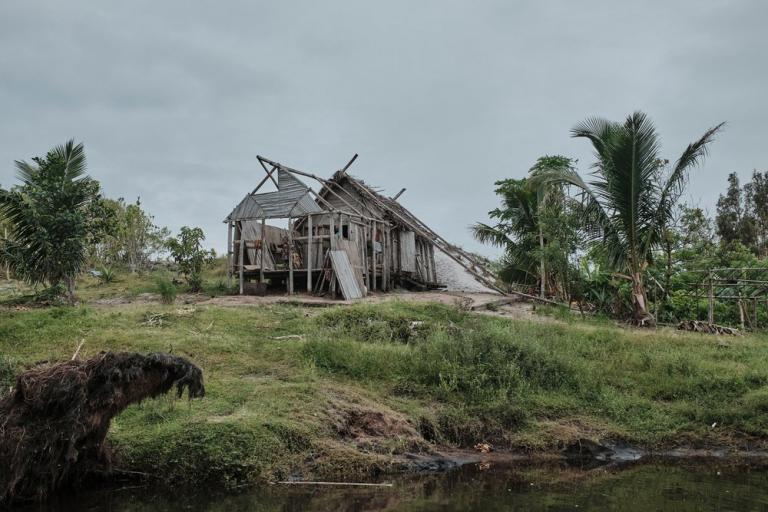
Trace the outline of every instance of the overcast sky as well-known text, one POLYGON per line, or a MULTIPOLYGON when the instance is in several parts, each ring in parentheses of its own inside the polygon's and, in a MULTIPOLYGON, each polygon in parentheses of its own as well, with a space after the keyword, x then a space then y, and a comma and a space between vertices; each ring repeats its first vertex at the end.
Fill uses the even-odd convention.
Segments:
POLYGON ((497 204, 492 185, 498 179, 524 176, 539 155, 558 154, 579 158, 581 170, 593 162, 586 140, 568 138, 571 126, 594 114, 618 121, 637 108, 650 114, 662 136, 664 157, 674 159, 686 144, 720 121, 728 122, 705 165, 697 170, 685 197, 712 210, 730 170, 747 177, 754 169, 768 169, 766 102, 768 95, 768 1, 661 1, 632 3, 611 1, 356 1, 147 1, 113 2, 5 0, 0 7, 0 185, 15 183, 14 159, 28 159, 72 137, 85 143, 90 175, 101 181, 106 195, 134 200, 138 195, 158 223, 176 230, 184 224, 204 227, 210 245, 220 250, 226 245, 226 230, 221 221, 264 174, 254 157, 258 154, 324 176, 343 166, 355 152, 361 155, 350 171, 391 195, 407 186, 401 202, 447 239, 492 256, 496 252, 473 241, 467 229, 497 204))

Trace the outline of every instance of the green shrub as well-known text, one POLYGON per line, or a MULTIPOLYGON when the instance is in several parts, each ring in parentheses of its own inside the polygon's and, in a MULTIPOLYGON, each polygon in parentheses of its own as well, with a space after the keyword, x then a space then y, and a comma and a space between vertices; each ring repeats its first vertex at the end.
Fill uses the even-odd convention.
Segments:
POLYGON ((100 268, 98 277, 100 282, 103 284, 113 283, 116 279, 116 272, 109 267, 104 266, 100 268))
POLYGON ((173 282, 167 279, 161 279, 163 278, 157 280, 157 290, 161 298, 161 302, 166 304, 170 304, 174 303, 177 295, 177 289, 173 282))

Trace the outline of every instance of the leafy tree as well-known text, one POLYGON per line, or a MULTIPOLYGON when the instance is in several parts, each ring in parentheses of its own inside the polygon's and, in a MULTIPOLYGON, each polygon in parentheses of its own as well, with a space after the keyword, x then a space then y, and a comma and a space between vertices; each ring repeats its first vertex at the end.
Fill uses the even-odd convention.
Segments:
POLYGON ((175 238, 169 238, 166 243, 169 250, 174 260, 179 265, 179 271, 184 277, 192 292, 196 292, 201 289, 202 281, 202 271, 205 265, 212 263, 215 256, 215 251, 211 250, 207 250, 202 247, 202 241, 206 240, 202 229, 198 227, 192 228, 185 226, 180 229, 179 235, 175 238))
POLYGON ((587 119, 572 130, 572 137, 585 138, 593 145, 597 159, 591 181, 587 182, 574 169, 557 169, 540 174, 540 178, 546 181, 571 184, 580 189, 582 202, 579 213, 585 228, 585 235, 593 250, 598 251, 611 269, 631 283, 631 296, 634 321, 639 325, 651 325, 656 322, 650 312, 645 283, 646 271, 653 258, 653 252, 660 247, 666 229, 673 216, 676 204, 684 189, 689 171, 705 157, 708 147, 723 124, 711 128, 696 142, 689 144, 677 161, 668 169, 668 162, 659 157, 660 139, 652 123, 643 112, 634 112, 622 124, 598 118, 587 119))
POLYGON ((122 197, 117 200, 105 200, 105 208, 113 219, 113 229, 94 249, 94 257, 106 265, 126 265, 133 272, 148 265, 152 256, 161 252, 166 248, 166 240, 170 233, 168 229, 154 224, 154 218, 142 209, 140 200, 127 204, 122 197))
POLYGON ((70 140, 65 145, 55 147, 43 157, 34 157, 31 163, 17 160, 16 165, 21 184, 10 190, 0 189, 0 216, 4 216, 9 225, 9 234, 0 244, 0 259, 10 267, 14 274, 32 284, 49 283, 53 289, 65 284, 69 301, 74 300, 75 280, 86 259, 88 244, 96 242, 103 236, 104 226, 100 219, 101 196, 99 183, 85 174, 86 159, 83 145, 70 140))
POLYGON ((762 257, 768 256, 768 173, 764 173, 754 170, 750 183, 745 185, 745 190, 746 202, 750 210, 750 217, 753 219, 756 242, 757 242, 756 251, 762 257))
POLYGON ((720 195, 717 204, 717 212, 716 219, 717 233, 723 243, 728 244, 735 241, 740 241, 744 246, 756 248, 756 240, 757 236, 755 219, 751 212, 751 205, 750 188, 741 189, 737 173, 730 173, 728 177, 728 188, 725 195, 720 195))

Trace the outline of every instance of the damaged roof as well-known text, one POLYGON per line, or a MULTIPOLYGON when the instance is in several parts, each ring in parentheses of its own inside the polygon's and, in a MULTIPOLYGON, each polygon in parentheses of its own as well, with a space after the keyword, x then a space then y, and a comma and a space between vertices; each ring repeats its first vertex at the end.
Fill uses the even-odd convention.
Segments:
POLYGON ((278 169, 277 191, 257 194, 252 193, 245 196, 243 200, 238 204, 224 221, 236 221, 263 218, 279 218, 294 217, 314 213, 320 213, 324 211, 311 197, 309 188, 288 172, 282 169, 278 169))

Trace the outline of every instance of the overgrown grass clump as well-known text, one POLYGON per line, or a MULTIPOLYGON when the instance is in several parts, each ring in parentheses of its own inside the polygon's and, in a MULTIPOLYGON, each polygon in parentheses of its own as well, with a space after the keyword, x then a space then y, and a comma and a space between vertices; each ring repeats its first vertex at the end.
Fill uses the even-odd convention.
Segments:
POLYGON ((437 401, 448 418, 436 419, 446 432, 454 431, 480 417, 483 424, 496 423, 503 427, 536 429, 537 422, 578 418, 579 423, 592 423, 612 435, 643 443, 672 443, 681 439, 713 439, 723 433, 761 437, 768 433, 768 348, 758 336, 731 339, 720 344, 718 338, 665 331, 630 331, 603 324, 562 324, 504 320, 461 312, 447 306, 394 304, 381 307, 356 307, 325 312, 317 321, 327 331, 306 342, 303 353, 315 366, 332 375, 349 378, 379 389, 384 386, 390 393, 437 401), (423 320, 421 332, 408 326, 423 320))

